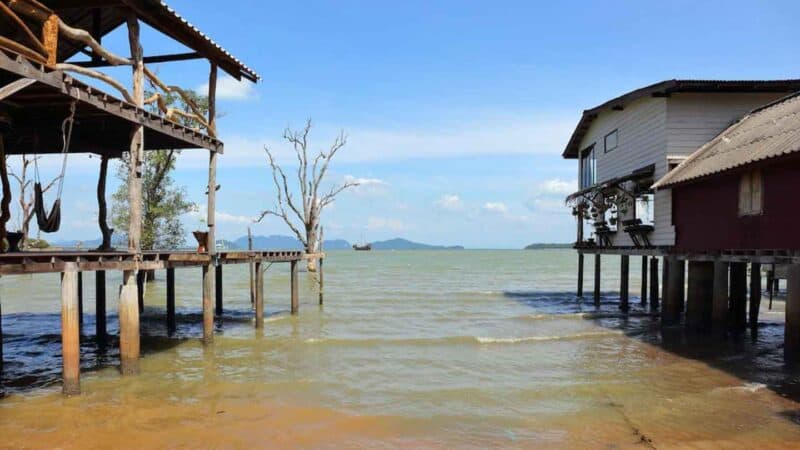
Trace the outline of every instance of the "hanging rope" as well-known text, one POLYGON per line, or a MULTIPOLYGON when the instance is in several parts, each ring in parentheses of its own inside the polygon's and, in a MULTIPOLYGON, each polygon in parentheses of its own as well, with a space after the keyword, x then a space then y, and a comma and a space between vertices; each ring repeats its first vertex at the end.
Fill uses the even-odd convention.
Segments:
POLYGON ((44 204, 44 194, 40 179, 38 164, 38 158, 34 158, 35 164, 35 184, 34 188, 35 200, 35 212, 37 219, 37 224, 40 231, 47 233, 52 233, 58 231, 60 227, 61 217, 61 198, 62 196, 68 157, 72 134, 76 109, 76 103, 74 100, 70 106, 70 114, 62 123, 61 127, 62 141, 62 162, 61 171, 58 177, 58 181, 56 198, 48 214, 44 204))

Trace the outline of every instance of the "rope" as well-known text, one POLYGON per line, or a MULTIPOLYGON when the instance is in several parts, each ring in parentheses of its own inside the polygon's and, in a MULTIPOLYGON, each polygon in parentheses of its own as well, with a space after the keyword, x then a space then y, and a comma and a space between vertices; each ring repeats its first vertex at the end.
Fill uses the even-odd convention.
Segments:
MULTIPOLYGON (((74 122, 74 118, 76 113, 76 101, 72 101, 70 105, 70 113, 68 117, 64 119, 61 126, 62 140, 62 165, 59 177, 58 178, 58 186, 56 198, 61 199, 62 195, 69 150, 71 143, 72 134, 74 122)), ((35 182, 40 183, 40 176, 38 164, 38 153, 34 159, 35 177, 35 182)))

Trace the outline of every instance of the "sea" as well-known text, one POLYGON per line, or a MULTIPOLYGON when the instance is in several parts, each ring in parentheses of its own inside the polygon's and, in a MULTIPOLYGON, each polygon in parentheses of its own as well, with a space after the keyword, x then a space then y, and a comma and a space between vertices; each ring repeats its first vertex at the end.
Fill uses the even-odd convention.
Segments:
POLYGON ((593 267, 587 258, 585 298, 576 297, 577 257, 572 249, 330 252, 325 262, 324 305, 320 306, 316 274, 300 272, 300 313, 291 316, 288 265, 275 263, 266 270, 264 328, 255 329, 246 264, 224 266, 224 315, 217 323, 214 345, 202 346, 200 268, 176 269, 178 328, 172 336, 166 332, 164 272, 147 284, 142 322, 142 354, 139 375, 121 377, 118 366, 116 301, 121 274, 108 274, 109 343, 100 346, 95 338, 94 273, 84 273, 84 317, 81 347, 81 395, 66 398, 61 395, 59 275, 7 276, 0 280, 5 365, 0 378, 0 448, 685 448, 800 448, 800 371, 783 360, 783 300, 779 294, 771 308, 764 297, 758 331, 718 335, 690 333, 679 327, 661 328, 656 312, 640 302, 640 259, 631 258, 631 310, 626 315, 619 310, 619 256, 603 256, 600 307, 591 300, 593 267))

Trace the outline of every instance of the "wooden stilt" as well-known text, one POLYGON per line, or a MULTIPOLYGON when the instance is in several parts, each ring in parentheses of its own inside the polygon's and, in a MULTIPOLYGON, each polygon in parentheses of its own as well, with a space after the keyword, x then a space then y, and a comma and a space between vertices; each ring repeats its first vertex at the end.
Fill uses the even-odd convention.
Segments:
POLYGON ((202 301, 203 323, 203 336, 202 340, 205 345, 213 344, 213 322, 214 316, 212 296, 212 285, 213 281, 209 264, 202 266, 202 301))
POLYGON ((593 294, 594 302, 595 306, 600 307, 600 294, 601 272, 601 257, 599 253, 595 254, 594 269, 594 290, 593 294))
POLYGON ((176 332, 176 320, 175 297, 175 269, 170 267, 166 269, 166 291, 167 329, 169 334, 176 332))
POLYGON ((217 265, 215 268, 215 301, 216 299, 215 309, 216 317, 221 320, 223 313, 223 272, 222 265, 217 265))
POLYGON ((649 266, 650 274, 650 306, 651 310, 656 310, 659 306, 659 261, 657 257, 652 257, 650 263, 650 268, 649 266))
POLYGON ((769 298, 769 302, 768 309, 772 311, 773 304, 774 290, 774 286, 775 264, 772 264, 771 268, 767 273, 767 286, 769 298))
POLYGON ((0 374, 2 374, 3 368, 4 357, 3 350, 3 340, 2 319, 2 305, 0 301, 0 374))
POLYGON ((255 296, 255 327, 261 329, 264 323, 263 316, 264 312, 263 295, 263 284, 264 274, 261 262, 255 262, 254 265, 255 278, 254 282, 255 296))
POLYGON ((139 313, 142 314, 144 310, 144 297, 145 283, 146 271, 142 270, 138 270, 136 275, 137 291, 137 301, 138 305, 139 313))
POLYGON ((751 266, 750 289, 749 322, 751 330, 755 331, 758 325, 759 312, 762 294, 761 275, 761 263, 752 263, 751 266))
POLYGON ((584 254, 578 252, 578 263, 577 286, 577 297, 581 298, 583 295, 584 259, 584 254))
POLYGON ((681 313, 685 312, 686 300, 685 294, 686 276, 686 261, 680 259, 677 266, 679 271, 678 277, 679 275, 681 290, 682 288, 681 294, 678 298, 679 302, 679 310, 681 313))
POLYGON ((323 306, 324 288, 324 277, 323 264, 324 258, 320 258, 318 266, 319 286, 319 304, 323 306))
POLYGON ((742 329, 746 326, 747 290, 746 270, 747 268, 746 263, 735 262, 730 264, 730 315, 733 327, 737 329, 742 329))
POLYGON ((669 266, 667 257, 662 257, 662 269, 661 278, 662 286, 661 299, 665 302, 668 295, 669 280, 668 276, 669 266))
POLYGON ((629 255, 621 255, 620 287, 620 303, 619 308, 623 311, 627 312, 629 309, 629 255))
POLYGON ((107 334, 106 292, 106 271, 96 271, 95 276, 96 304, 96 339, 103 344, 106 340, 107 334))
POLYGON ((714 268, 713 292, 712 309, 712 328, 716 331, 723 331, 727 326, 729 322, 729 280, 728 276, 729 272, 729 263, 721 261, 714 261, 714 268))
POLYGON ((77 277, 77 265, 73 263, 68 263, 63 274, 61 290, 61 317, 62 339, 63 377, 63 394, 68 395, 75 395, 80 393, 80 345, 79 336, 80 332, 77 277))
MULTIPOLYGON (((250 297, 251 305, 254 306, 255 304, 255 292, 256 287, 255 280, 255 264, 252 260, 248 263, 249 269, 249 273, 250 277, 249 282, 250 297)), ((253 242, 252 235, 250 227, 248 227, 248 250, 253 250, 253 242)))
POLYGON ((290 265, 290 269, 291 301, 291 313, 296 315, 299 311, 299 304, 298 281, 298 274, 297 261, 291 261, 290 265))
POLYGON ((797 361, 800 357, 800 264, 793 264, 788 267, 787 279, 785 317, 785 337, 784 354, 786 359, 792 361, 797 361))
POLYGON ((699 331, 710 329, 712 314, 712 301, 714 293, 714 263, 706 261, 689 261, 688 268, 688 287, 686 307, 686 324, 687 328, 699 331))
POLYGON ((77 272, 77 294, 78 304, 79 324, 82 329, 83 321, 83 279, 82 272, 77 272))
POLYGON ((136 278, 135 271, 123 271, 123 283, 120 290, 119 308, 120 346, 120 355, 121 371, 122 375, 136 374, 139 370, 140 339, 138 297, 136 278))
POLYGON ((661 312, 661 319, 662 325, 671 325, 680 322, 681 306, 685 294, 684 285, 684 261, 671 257, 667 257, 664 264, 669 266, 667 270, 667 287, 661 312))
POLYGON ((640 302, 642 306, 647 305, 648 295, 648 257, 644 254, 641 259, 641 289, 640 302))

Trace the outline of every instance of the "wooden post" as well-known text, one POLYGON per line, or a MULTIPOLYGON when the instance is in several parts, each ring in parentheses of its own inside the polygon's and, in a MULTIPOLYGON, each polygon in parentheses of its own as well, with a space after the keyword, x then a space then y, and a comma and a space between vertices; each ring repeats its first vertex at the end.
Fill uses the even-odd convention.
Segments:
POLYGON ((98 213, 98 223, 102 236, 102 242, 98 250, 107 251, 112 249, 111 243, 112 235, 114 230, 109 227, 107 221, 107 205, 105 196, 107 173, 109 159, 109 155, 101 155, 100 170, 97 187, 98 213))
POLYGON ((264 322, 263 317, 264 312, 263 295, 263 283, 264 275, 261 262, 257 260, 254 264, 255 280, 254 279, 255 298, 255 327, 259 329, 263 327, 264 322))
POLYGON ((761 263, 751 263, 750 294, 749 322, 752 332, 757 329, 762 292, 761 285, 761 263))
POLYGON ((626 313, 629 309, 629 255, 621 255, 620 287, 620 303, 619 308, 626 313))
POLYGON ((747 288, 746 271, 747 267, 746 263, 734 262, 730 264, 730 313, 733 327, 737 329, 743 329, 746 325, 747 318, 746 317, 747 288))
POLYGON ((83 323, 83 279, 82 272, 77 272, 77 292, 78 306, 79 320, 79 324, 82 329, 83 323))
POLYGON ((729 263, 719 260, 714 262, 713 300, 712 303, 712 328, 716 331, 722 331, 727 327, 729 320, 729 281, 728 277, 729 269, 729 263))
MULTIPOLYGON (((138 361, 140 350, 139 310, 138 305, 138 290, 135 271, 123 271, 123 284, 120 290, 119 311, 121 371, 123 375, 138 373, 138 361)), ((128 250, 140 257, 141 249, 140 240, 141 236, 142 216, 141 206, 142 200, 142 171, 144 140, 144 126, 136 123, 132 128, 132 135, 129 150, 128 202, 129 208, 128 250)), ((133 86, 133 97, 138 107, 144 107, 144 77, 143 50, 140 43, 140 26, 135 13, 129 11, 126 18, 131 55, 133 86)))
POLYGON ((324 277, 323 264, 324 258, 320 258, 318 267, 319 285, 319 305, 323 305, 324 287, 324 277))
POLYGON ((80 332, 77 275, 77 263, 67 263, 62 277, 61 296, 61 322, 62 334, 63 386, 62 390, 65 395, 74 395, 80 393, 80 343, 79 336, 80 332))
POLYGON ((299 302, 297 265, 298 261, 291 261, 290 265, 290 269, 291 301, 291 314, 297 314, 299 311, 299 302))
POLYGON ((664 298, 661 314, 661 319, 662 325, 671 325, 680 322, 681 305, 685 294, 684 283, 684 261, 676 259, 675 257, 667 257, 664 264, 669 266, 667 270, 667 282, 668 286, 664 298))
POLYGON ((134 271, 123 271, 123 283, 120 289, 119 308, 119 328, 121 373, 125 375, 137 374, 139 370, 140 339, 138 297, 137 290, 136 276, 134 271))
POLYGON ((595 253, 594 270, 594 290, 593 294, 595 306, 600 307, 600 299, 601 265, 601 257, 599 253, 595 253))
POLYGON ((668 280, 669 280, 668 275, 669 266, 667 258, 669 257, 665 256, 662 259, 662 271, 661 276, 662 288, 661 297, 662 301, 666 301, 668 294, 668 289, 669 285, 668 280))
MULTIPOLYGON (((255 269, 255 264, 252 259, 248 262, 250 278, 249 283, 251 305, 255 305, 256 288, 255 269)), ((250 227, 248 227, 248 250, 253 251, 253 242, 252 235, 250 227)))
POLYGON ((138 270, 136 275, 137 293, 137 301, 140 315, 144 310, 144 287, 146 275, 146 271, 142 270, 138 270))
POLYGON ((641 259, 641 289, 640 302, 642 306, 647 305, 648 293, 648 257, 644 254, 641 259))
POLYGON ((787 275, 787 291, 785 311, 785 336, 784 355, 787 360, 796 361, 800 355, 800 264, 792 264, 788 266, 787 275))
POLYGON ((584 266, 584 253, 578 253, 578 263, 577 286, 577 297, 583 297, 583 288, 584 266))
POLYGON ((106 341, 107 333, 106 293, 106 271, 95 271, 95 278, 96 300, 96 337, 99 342, 103 343, 106 341))
POLYGON ((203 336, 202 340, 204 345, 208 345, 213 343, 213 335, 214 319, 213 302, 211 298, 211 293, 212 277, 209 265, 203 265, 202 268, 202 302, 203 324, 203 336))
POLYGON ((650 287, 650 309, 654 310, 658 309, 659 305, 659 262, 658 258, 654 256, 650 261, 650 287))
POLYGON ((223 314, 223 272, 222 265, 217 265, 215 268, 215 311, 217 319, 221 319, 223 314))
POLYGON ((3 362, 4 358, 3 351, 3 341, 2 320, 2 306, 0 301, 0 375, 2 374, 3 368, 3 362))
POLYGON ((711 323, 714 291, 714 279, 715 271, 713 262, 705 261, 689 261, 688 268, 688 287, 686 307, 686 326, 691 329, 700 331, 708 329, 711 323))
POLYGON ((176 321, 175 298, 175 270, 172 266, 166 269, 166 293, 167 325, 168 333, 171 334, 176 331, 176 321))
MULTIPOLYGON (((215 205, 217 184, 216 180, 217 152, 212 150, 209 154, 207 213, 208 239, 208 253, 210 257, 209 265, 203 267, 203 318, 204 328, 203 341, 205 345, 213 342, 213 321, 214 315, 211 304, 211 296, 214 289, 214 279, 209 272, 212 265, 217 265, 216 254, 215 221, 215 205)), ((208 133, 211 137, 216 137, 216 108, 215 101, 216 97, 217 65, 212 63, 209 74, 208 107, 208 120, 209 124, 208 133)), ((218 308, 220 317, 222 312, 221 297, 221 291, 219 291, 218 308)))
POLYGON ((2 185, 2 197, 0 197, 0 253, 4 253, 6 251, 2 244, 7 235, 7 223, 11 217, 10 209, 11 195, 10 184, 8 176, 7 161, 4 145, 3 130, 0 128, 0 182, 2 185))

